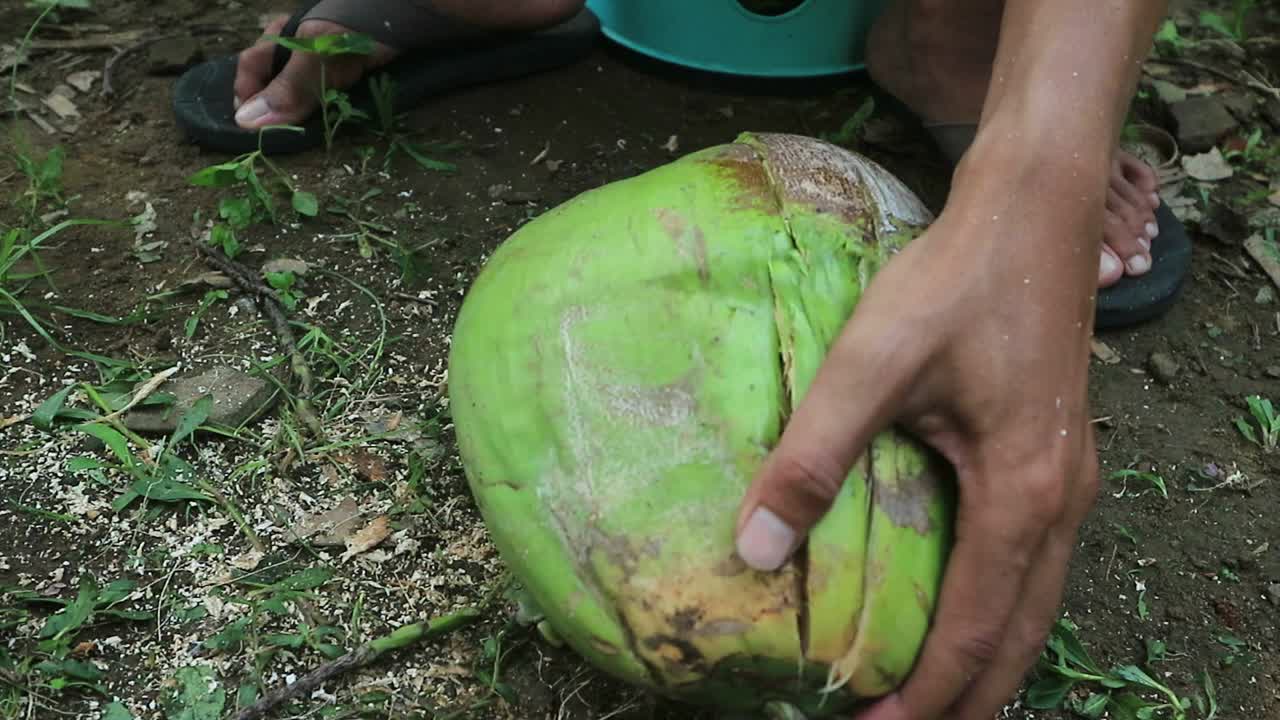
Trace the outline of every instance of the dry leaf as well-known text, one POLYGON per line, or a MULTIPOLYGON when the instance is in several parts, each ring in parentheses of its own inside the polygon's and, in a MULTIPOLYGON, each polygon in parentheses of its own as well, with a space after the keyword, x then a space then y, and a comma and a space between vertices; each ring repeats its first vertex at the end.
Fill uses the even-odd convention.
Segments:
POLYGON ((1275 285, 1280 289, 1280 240, 1264 238, 1261 234, 1254 234, 1244 241, 1245 250, 1262 268, 1275 285))
POLYGON ((1222 155, 1219 149, 1215 147, 1208 152, 1196 155, 1182 157, 1182 164, 1188 175, 1195 179, 1203 181, 1215 181, 1229 178, 1234 174, 1234 170, 1222 155))
POLYGON ((238 569, 246 571, 251 571, 257 568, 264 556, 263 552, 255 549, 241 554, 231 559, 231 564, 238 569))
POLYGON ((325 512, 308 514, 287 531, 286 536, 291 542, 298 542, 310 539, 312 544, 318 546, 344 546, 346 542, 357 530, 360 517, 360 507, 355 499, 348 496, 341 501, 338 506, 325 512))
POLYGON ((1112 348, 1103 342, 1096 339, 1091 339, 1090 343, 1092 355, 1104 364, 1113 365, 1119 363, 1122 358, 1112 348))
POLYGON ((380 515, 372 520, 367 526, 346 539, 346 550, 341 559, 346 560, 358 554, 363 553, 375 547, 391 535, 388 518, 384 515, 380 515))
POLYGON ((367 481, 377 483, 383 481, 387 474, 385 461, 381 457, 366 450, 358 450, 352 453, 339 455, 335 458, 351 468, 359 476, 367 481))
POLYGON ((279 258, 266 262, 262 268, 262 273, 282 273, 287 272, 299 276, 306 275, 311 265, 304 260, 292 258, 279 258))
POLYGON ((95 81, 101 76, 101 72, 96 70, 83 70, 68 75, 66 79, 67 83, 81 92, 88 92, 92 87, 95 81))
POLYGON ((76 119, 80 119, 80 114, 75 104, 69 99, 62 94, 52 93, 42 100, 42 103, 56 114, 61 120, 76 119))
POLYGON ((200 274, 194 277, 183 280, 180 286, 205 285, 218 289, 228 289, 234 286, 232 280, 220 272, 214 271, 209 271, 200 274))

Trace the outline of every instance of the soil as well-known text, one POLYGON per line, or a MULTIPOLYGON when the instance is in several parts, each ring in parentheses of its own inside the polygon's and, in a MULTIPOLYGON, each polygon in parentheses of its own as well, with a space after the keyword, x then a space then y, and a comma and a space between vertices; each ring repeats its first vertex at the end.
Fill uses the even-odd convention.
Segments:
MULTIPOLYGON (((267 552, 254 564, 248 539, 217 505, 191 504, 111 512, 121 486, 103 486, 67 470, 68 456, 107 454, 64 427, 51 434, 21 422, 5 428, 0 451, 0 587, 22 587, 47 597, 74 598, 80 574, 138 582, 130 607, 160 612, 150 620, 99 619, 78 638, 96 643, 84 652, 105 670, 105 694, 40 687, 13 716, 48 717, 66 711, 90 717, 115 698, 139 717, 162 717, 176 668, 204 661, 217 669, 231 699, 251 674, 250 652, 198 650, 236 617, 232 558, 272 579, 319 562, 337 573, 302 612, 343 629, 346 649, 412 619, 438 616, 481 601, 503 571, 466 488, 448 428, 444 364, 452 318, 470 281, 493 250, 526 221, 590 188, 628 177, 747 130, 834 134, 875 90, 861 74, 838 82, 746 83, 675 71, 602 44, 587 60, 561 70, 442 96, 407 114, 405 125, 433 158, 457 165, 453 172, 429 171, 401 153, 383 170, 384 141, 369 131, 344 132, 332 147, 274 161, 327 209, 345 200, 370 233, 364 254, 352 219, 330 212, 253 225, 239 234, 248 268, 278 257, 307 261, 296 320, 324 330, 325 339, 294 328, 310 351, 330 448, 300 456, 290 448, 288 412, 275 412, 238 439, 203 436, 191 460, 246 517, 267 552), (290 544, 287 532, 302 514, 328 509, 350 495, 370 514, 389 515, 393 533, 374 559, 290 544), (414 427, 405 437, 366 441, 369 423, 414 427)), ((1092 363, 1091 390, 1104 478, 1128 468, 1160 475, 1168 497, 1140 477, 1108 479, 1077 546, 1063 609, 1100 665, 1143 664, 1150 639, 1167 643, 1166 656, 1147 667, 1182 696, 1203 695, 1202 671, 1212 675, 1221 718, 1280 717, 1280 606, 1280 484, 1280 452, 1264 452, 1234 427, 1251 393, 1280 400, 1280 304, 1256 302, 1269 280, 1242 250, 1249 223, 1231 204, 1239 179, 1206 185, 1211 203, 1188 223, 1195 242, 1193 272, 1177 305, 1166 316, 1134 328, 1099 335, 1112 361, 1092 363)), ((77 92, 77 127, 50 134, 26 118, 4 120, 9 151, 41 156, 57 144, 66 151, 62 180, 70 217, 125 219, 154 208, 156 229, 139 241, 130 228, 72 227, 59 233, 40 256, 53 275, 23 292, 42 318, 53 318, 62 347, 133 361, 145 376, 179 363, 189 370, 225 363, 251 371, 277 351, 271 327, 236 290, 206 311, 190 338, 184 328, 207 288, 179 284, 211 269, 187 241, 205 227, 225 192, 189 183, 192 173, 231 158, 201 150, 181 137, 170 116, 171 74, 193 60, 236 51, 256 36, 255 22, 268 3, 149 3, 101 0, 89 11, 68 11, 59 23, 102 26, 84 33, 226 24, 227 32, 202 31, 150 58, 145 50, 122 57, 111 74, 115 97, 77 92), (136 321, 114 326, 46 309, 49 303, 136 321), (141 263, 136 245, 156 241, 155 259, 141 263)), ((479 623, 400 653, 355 676, 329 684, 298 711, 325 706, 386 717, 643 718, 703 717, 698 711, 656 699, 611 680, 524 628, 508 628, 515 605, 499 597, 479 623), (501 686, 485 679, 495 666, 485 647, 502 637, 501 686)), ((101 366, 53 347, 14 314, 0 314, 0 418, 25 415, 69 382, 106 383, 101 366)), ((936 209, 946 195, 947 165, 905 114, 879 96, 874 122, 848 145, 887 166, 936 209)), ((102 69, 111 49, 44 49, 17 76, 24 102, 37 102, 75 70, 102 69)), ((261 692, 323 660, 305 648, 278 652, 259 677, 261 692)), ((34 605, 29 620, 0 628, 0 650, 27 652, 51 607, 34 605)), ((0 190, 15 202, 0 211, 0 228, 19 223, 26 176, 0 167, 0 190)), ((0 11, 0 27, 27 28, 35 12, 16 3, 0 11)), ((1005 717, 1067 718, 1067 711, 1029 711, 1021 694, 1005 717)), ((1259 118, 1243 129, 1262 128, 1267 143, 1279 130, 1259 118)), ((285 633, 301 620, 289 614, 272 620, 285 633)), ((49 27, 38 38, 72 37, 49 27)), ((1182 192, 1200 200, 1190 180, 1182 192)))

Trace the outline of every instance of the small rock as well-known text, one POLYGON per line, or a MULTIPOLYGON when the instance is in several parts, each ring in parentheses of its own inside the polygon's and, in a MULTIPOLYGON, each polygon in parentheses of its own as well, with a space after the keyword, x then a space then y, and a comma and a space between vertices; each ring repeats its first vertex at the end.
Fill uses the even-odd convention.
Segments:
POLYGON ((1271 97, 1264 106, 1264 113, 1273 127, 1280 131, 1280 98, 1275 97, 1271 97))
POLYGON ((1268 377, 1280 379, 1280 365, 1273 365, 1266 368, 1265 372, 1268 377))
POLYGON ((165 434, 171 433, 181 418, 196 400, 207 394, 212 394, 213 402, 208 423, 236 428, 264 408, 264 404, 271 398, 272 384, 228 367, 216 367, 196 376, 174 379, 162 386, 161 390, 175 396, 175 403, 164 406, 141 406, 125 414, 122 422, 134 432, 165 434))
POLYGON ((203 50, 191 35, 160 39, 150 44, 147 50, 147 70, 149 74, 162 75, 179 73, 204 59, 203 50))
POLYGON ((1163 80, 1156 79, 1151 82, 1153 88, 1156 92, 1159 99, 1167 105, 1181 102, 1187 100, 1187 94, 1186 89, 1173 83, 1163 80))
POLYGON ((1169 109, 1174 119, 1177 130, 1177 138, 1183 151, 1187 153, 1199 153, 1204 152, 1215 146, 1220 139, 1237 128, 1239 124, 1220 100, 1213 96, 1199 96, 1169 105, 1169 109))
POLYGON ((1188 615, 1185 609, 1181 605, 1175 604, 1171 604, 1166 607, 1164 612, 1166 619, 1173 621, 1184 621, 1188 619, 1188 615))
POLYGON ((1253 114, 1257 107, 1257 96, 1252 92, 1244 90, 1231 90, 1223 93, 1220 97, 1224 107, 1236 117, 1248 120, 1253 114))
POLYGON ((1148 361, 1148 366, 1155 378, 1166 385, 1171 384, 1178 374, 1180 370, 1180 364, 1170 355, 1166 353, 1157 351, 1151 354, 1148 361))
POLYGON ((1280 583, 1271 583, 1266 588, 1266 595, 1268 600, 1274 605, 1280 606, 1280 583))

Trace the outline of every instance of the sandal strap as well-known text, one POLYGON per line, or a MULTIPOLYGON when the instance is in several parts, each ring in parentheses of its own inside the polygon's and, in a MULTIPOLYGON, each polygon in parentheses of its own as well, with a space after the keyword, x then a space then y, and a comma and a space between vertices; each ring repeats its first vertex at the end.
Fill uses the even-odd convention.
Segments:
POLYGON ((300 15, 300 20, 319 19, 327 20, 373 37, 377 41, 401 51, 416 49, 422 47, 443 48, 493 34, 475 25, 462 21, 439 10, 433 0, 320 0, 300 15))
MULTIPOLYGON (((300 24, 305 20, 320 19, 336 23, 357 32, 369 35, 376 41, 400 51, 405 51, 423 47, 445 48, 491 36, 492 32, 454 18, 438 10, 432 0, 303 0, 279 33, 283 37, 295 37, 300 24)), ((278 74, 283 68, 292 52, 277 44, 273 59, 273 74, 278 74)))

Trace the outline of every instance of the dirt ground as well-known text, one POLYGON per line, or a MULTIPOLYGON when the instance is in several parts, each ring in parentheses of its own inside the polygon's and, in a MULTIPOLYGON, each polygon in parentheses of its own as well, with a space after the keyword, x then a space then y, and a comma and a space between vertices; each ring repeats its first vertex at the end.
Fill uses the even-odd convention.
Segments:
MULTIPOLYGON (((370 131, 343 132, 332 149, 273 159, 294 184, 318 197, 320 213, 252 224, 238 233, 245 267, 283 258, 304 260, 292 327, 315 375, 314 404, 327 440, 299 454, 301 417, 284 402, 233 436, 203 433, 180 452, 201 478, 204 500, 151 498, 114 510, 128 479, 71 459, 112 460, 108 446, 72 429, 72 414, 43 429, 27 417, 62 388, 77 384, 65 407, 94 410, 83 382, 109 395, 166 369, 226 366, 291 382, 270 322, 234 287, 217 297, 197 277, 212 270, 193 246, 226 192, 188 182, 202 168, 232 159, 188 144, 171 120, 170 95, 176 69, 191 60, 235 51, 253 38, 266 3, 152 3, 100 0, 45 24, 34 37, 49 42, 135 31, 131 38, 89 48, 38 46, 16 75, 17 95, 52 127, 6 114, 0 233, 34 220, 36 233, 66 218, 151 219, 155 228, 75 226, 61 230, 38 256, 51 276, 5 284, 51 329, 56 347, 0 302, 0 717, 214 718, 401 624, 481 606, 479 620, 329 684, 279 717, 667 718, 712 716, 648 696, 597 673, 516 621, 514 602, 494 594, 504 565, 489 543, 457 461, 443 395, 451 320, 471 279, 491 252, 521 224, 582 192, 753 130, 834 136, 875 90, 861 74, 835 83, 727 83, 656 66, 602 43, 589 59, 562 70, 445 95, 409 113, 404 124, 425 154, 456 168, 431 171, 401 152, 383 166, 387 142, 370 131), (366 520, 388 523, 372 550, 292 541, 300 519, 332 508, 349 497, 366 520), (75 71, 100 70, 117 49, 199 22, 200 32, 122 56, 112 69, 113 98, 99 95, 102 79, 70 96, 80 116, 63 118, 39 102, 75 71), (63 149, 62 198, 32 212, 19 156, 43 158, 56 146, 63 149), (62 604, 89 613, 59 634, 46 623, 62 604), (75 603, 92 577, 102 602, 75 603), (121 599, 101 591, 115 580, 131 581, 121 599), (108 323, 55 309, 74 308, 119 320, 108 323)), ((1280 452, 1266 452, 1236 428, 1250 394, 1280 400, 1280 304, 1270 280, 1244 250, 1244 240, 1280 229, 1280 94, 1243 83, 1235 69, 1269 67, 1256 83, 1280 83, 1276 10, 1256 9, 1238 53, 1197 18, 1207 4, 1182 2, 1173 15, 1186 42, 1204 41, 1169 63, 1150 63, 1135 113, 1141 121, 1172 129, 1153 81, 1222 99, 1240 122, 1218 145, 1242 150, 1256 128, 1250 155, 1232 155, 1233 178, 1202 182, 1183 177, 1165 191, 1186 219, 1194 241, 1194 273, 1169 315, 1132 329, 1101 334, 1090 380, 1106 488, 1080 539, 1063 611, 1100 667, 1135 664, 1193 704, 1187 717, 1205 718, 1211 695, 1219 718, 1280 718, 1280 452)), ((905 114, 880 98, 871 120, 842 142, 884 164, 937 209, 946 193, 947 166, 905 114)), ((15 2, 0 10, 5 44, 19 41, 37 12, 15 2)), ((1007 718, 1066 718, 1070 710, 1031 710, 1021 694, 1007 718)))

